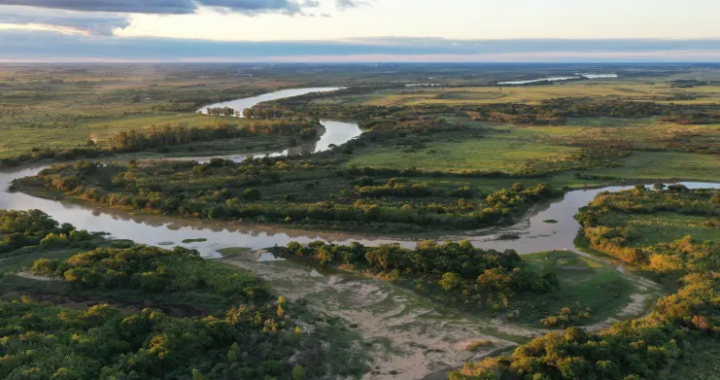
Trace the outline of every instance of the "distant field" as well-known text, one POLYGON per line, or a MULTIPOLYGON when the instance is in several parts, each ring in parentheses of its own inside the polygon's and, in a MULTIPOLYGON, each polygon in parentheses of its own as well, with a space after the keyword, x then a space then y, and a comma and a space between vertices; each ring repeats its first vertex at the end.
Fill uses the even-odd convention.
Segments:
POLYGON ((542 132, 530 129, 500 126, 486 128, 481 136, 457 134, 451 138, 436 137, 421 148, 408 150, 402 150, 394 147, 371 146, 349 161, 347 165, 385 167, 402 169, 413 166, 425 171, 441 170, 458 172, 468 170, 491 171, 500 171, 511 173, 519 172, 531 161, 539 161, 539 165, 554 163, 561 163, 566 160, 567 156, 579 149, 563 146, 546 144, 541 140, 542 132))
POLYGON ((375 93, 322 99, 321 103, 358 104, 381 106, 406 106, 435 104, 454 105, 505 103, 528 103, 535 104, 545 100, 559 98, 594 99, 592 100, 615 99, 684 104, 709 104, 720 103, 720 86, 705 86, 690 88, 673 88, 670 84, 661 82, 649 84, 645 81, 621 79, 577 81, 564 83, 559 82, 548 85, 490 87, 418 87, 380 91, 375 93))
POLYGON ((671 152, 634 152, 631 156, 620 160, 622 166, 610 169, 605 168, 583 171, 587 174, 619 177, 630 180, 635 179, 649 180, 660 179, 676 179, 705 181, 720 181, 720 160, 717 156, 711 155, 671 152))
POLYGON ((221 67, 190 67, 167 65, 118 65, 116 66, 26 67, 0 66, 0 158, 28 152, 32 147, 55 148, 72 148, 84 144, 91 137, 101 141, 112 134, 133 129, 140 129, 155 125, 185 125, 189 127, 213 124, 218 121, 193 114, 195 109, 206 104, 250 96, 257 93, 298 86, 315 81, 317 73, 279 73, 255 71, 253 75, 236 75, 237 69, 221 67))
MULTIPOLYGON (((361 149, 349 160, 348 165, 381 167, 401 169, 413 166, 426 171, 502 171, 508 173, 517 173, 528 167, 560 170, 569 165, 568 156, 584 147, 601 147, 606 144, 612 147, 621 147, 632 152, 629 157, 617 159, 622 165, 614 168, 596 168, 583 170, 584 174, 632 179, 680 179, 717 181, 720 177, 720 160, 714 155, 664 151, 642 151, 637 149, 663 150, 666 141, 676 141, 680 139, 692 144, 712 144, 716 141, 720 144, 720 125, 695 125, 687 126, 661 122, 653 118, 635 119, 611 118, 570 119, 568 126, 527 127, 463 121, 471 127, 469 131, 432 135, 413 145, 405 146, 376 145, 361 149)), ((576 181, 568 175, 559 174, 552 178, 564 177, 558 183, 573 185, 576 181)))
MULTIPOLYGON (((30 148, 37 147, 73 148, 92 138, 100 142, 114 134, 132 129, 141 130, 153 125, 160 126, 169 125, 173 126, 182 125, 189 127, 196 127, 212 125, 220 120, 190 113, 154 113, 150 114, 111 117, 101 117, 96 119, 80 120, 60 125, 54 124, 51 119, 38 118, 33 124, 17 124, 5 125, 1 132, 3 137, 0 141, 0 157, 26 153, 30 148)), ((237 119, 233 119, 232 123, 238 123, 237 119)))

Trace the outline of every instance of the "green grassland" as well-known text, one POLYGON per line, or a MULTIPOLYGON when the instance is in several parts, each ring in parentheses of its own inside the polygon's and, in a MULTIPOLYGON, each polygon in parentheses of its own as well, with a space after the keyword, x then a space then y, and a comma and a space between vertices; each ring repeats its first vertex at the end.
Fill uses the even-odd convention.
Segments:
POLYGON ((714 156, 698 154, 674 152, 634 152, 631 156, 621 160, 622 166, 610 169, 606 168, 596 168, 586 171, 586 174, 606 176, 611 176, 628 180, 668 180, 677 179, 716 182, 720 180, 720 161, 714 156))
POLYGON ((720 232, 717 228, 702 225, 710 219, 706 216, 687 215, 671 212, 662 212, 651 214, 627 214, 619 212, 612 212, 602 216, 598 222, 608 226, 621 226, 631 228, 633 238, 629 240, 629 246, 638 248, 676 241, 688 236, 699 241, 713 241, 720 242, 720 232))
POLYGON ((555 273, 560 281, 560 290, 540 297, 534 297, 521 300, 518 307, 521 311, 516 320, 521 323, 538 324, 540 319, 556 313, 563 307, 574 307, 581 304, 583 308, 590 307, 590 318, 583 320, 584 324, 590 324, 603 321, 610 317, 616 317, 619 311, 630 302, 630 294, 638 292, 635 284, 614 268, 594 260, 579 256, 571 252, 561 251, 553 251, 522 256, 530 266, 542 273, 555 273))
POLYGON ((337 84, 341 76, 320 77, 316 72, 277 72, 270 70, 255 70, 252 75, 239 75, 236 67, 199 67, 164 65, 123 65, 81 66, 40 66, 36 67, 0 66, 0 158, 26 153, 32 147, 53 148, 72 148, 85 144, 89 138, 101 143, 107 137, 122 131, 163 125, 195 127, 214 125, 217 121, 193 113, 206 104, 252 96, 284 88, 305 86, 337 84))
POLYGON ((377 146, 369 147, 348 162, 348 165, 396 168, 406 168, 414 166, 423 171, 500 171, 513 174, 519 172, 531 162, 537 161, 539 165, 562 164, 576 148, 558 145, 549 145, 543 141, 544 132, 534 129, 473 123, 473 127, 466 131, 432 135, 419 144, 402 149, 395 147, 377 146))
POLYGON ((675 88, 663 79, 656 83, 649 83, 643 79, 610 79, 560 82, 544 85, 519 86, 447 87, 418 87, 384 90, 356 97, 340 96, 324 99, 317 102, 349 105, 400 106, 435 105, 462 105, 508 103, 520 103, 537 104, 548 99, 564 98, 606 100, 619 100, 650 101, 668 104, 720 104, 720 86, 711 85, 694 88, 675 88))
MULTIPOLYGON (((575 119, 565 126, 524 127, 482 122, 474 122, 464 118, 450 117, 446 119, 468 125, 468 130, 438 133, 425 136, 409 136, 401 140, 380 143, 359 149, 348 160, 347 165, 400 169, 414 167, 424 171, 462 172, 467 171, 497 171, 516 175, 529 170, 539 173, 575 170, 572 155, 584 148, 595 148, 626 149, 631 155, 612 159, 618 165, 591 167, 580 171, 591 176, 610 177, 627 180, 670 180, 675 179, 717 181, 720 177, 720 161, 712 155, 676 151, 672 149, 688 149, 695 144, 712 144, 716 141, 720 142, 720 127, 716 125, 683 126, 672 123, 665 123, 652 118, 629 119, 604 117, 575 119), (681 137, 686 145, 666 147, 665 141, 674 141, 681 137)), ((593 181, 580 182, 563 173, 552 174, 553 181, 560 185, 576 186, 585 184, 592 185, 593 181)))

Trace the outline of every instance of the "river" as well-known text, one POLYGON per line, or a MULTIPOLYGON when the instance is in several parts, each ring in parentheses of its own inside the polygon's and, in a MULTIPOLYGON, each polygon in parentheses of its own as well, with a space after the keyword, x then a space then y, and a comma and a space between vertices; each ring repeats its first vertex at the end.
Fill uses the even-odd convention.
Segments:
MULTIPOLYGON (((315 232, 239 223, 196 220, 149 215, 136 215, 126 212, 101 207, 63 203, 55 200, 44 199, 6 190, 14 179, 35 175, 48 165, 36 165, 0 171, 0 209, 30 210, 39 209, 61 223, 71 223, 80 229, 109 232, 114 238, 132 240, 142 244, 167 246, 180 245, 196 249, 206 258, 219 258, 218 248, 243 247, 259 249, 278 245, 282 246, 292 241, 304 243, 320 240, 341 244, 357 242, 367 245, 398 243, 406 247, 412 247, 421 239, 354 235, 345 233, 315 232), (207 241, 188 244, 180 243, 187 239, 207 239, 207 241)), ((630 187, 609 187, 602 189, 570 191, 561 199, 540 206, 528 217, 511 227, 449 236, 439 240, 470 240, 478 247, 497 250, 514 249, 522 254, 557 249, 574 249, 573 241, 580 227, 573 217, 579 208, 588 204, 601 190, 617 191, 630 187), (509 233, 518 234, 517 240, 498 240, 499 235, 509 233), (556 220, 555 224, 544 223, 547 220, 556 220)), ((312 150, 318 152, 328 149, 332 145, 340 145, 360 135, 361 131, 356 123, 324 120, 323 124, 326 130, 312 150)), ((311 88, 305 89, 286 90, 231 102, 221 103, 208 106, 213 107, 232 104, 236 107, 248 107, 263 101, 312 92, 333 90, 335 88, 311 88)), ((720 184, 686 182, 688 188, 720 188, 720 184)), ((236 155, 228 157, 240 161, 247 155, 236 155)), ((292 153, 288 151, 272 153, 277 155, 292 153)), ((196 157, 197 161, 208 157, 196 157)))

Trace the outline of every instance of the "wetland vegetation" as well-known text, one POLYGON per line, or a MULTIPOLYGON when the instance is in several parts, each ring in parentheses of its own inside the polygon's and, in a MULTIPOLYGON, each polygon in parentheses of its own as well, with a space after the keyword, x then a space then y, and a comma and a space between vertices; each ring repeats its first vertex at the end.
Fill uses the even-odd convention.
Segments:
MULTIPOLYGON (((275 295, 252 274, 236 267, 203 259, 194 251, 178 248, 173 250, 137 245, 129 241, 108 241, 97 235, 83 244, 98 247, 84 253, 75 240, 58 247, 57 223, 38 210, 25 213, 3 212, 2 236, 7 241, 16 242, 15 236, 26 236, 35 243, 17 249, 4 243, 2 258, 16 258, 12 265, 5 264, 2 280, 3 293, 1 322, 3 333, 2 377, 6 379, 49 378, 87 379, 123 379, 138 378, 183 379, 213 378, 268 379, 327 378, 357 375, 365 372, 363 354, 351 344, 358 338, 338 321, 329 323, 300 303, 291 302, 275 295), (335 341, 349 354, 339 354, 335 341), (33 275, 15 270, 29 269, 33 275)), ((72 226, 63 225, 64 232, 79 233, 72 226)))
MULTIPOLYGON (((711 65, 439 65, 361 66, 139 65, 0 67, 0 166, 8 167, 40 161, 48 166, 12 183, 12 190, 106 212, 158 215, 173 221, 200 220, 171 239, 185 246, 144 246, 73 228, 60 208, 51 216, 38 211, 0 211, 0 268, 2 275, 2 378, 39 378, 322 379, 345 378, 417 380, 437 372, 455 380, 715 378, 717 311, 720 199, 718 190, 659 185, 684 180, 715 182, 720 179, 720 69, 711 65), (586 207, 540 218, 549 238, 566 235, 564 217, 576 214, 581 230, 575 245, 522 256, 499 247, 521 240, 532 246, 533 237, 508 227, 575 190, 627 183, 642 184, 621 192, 601 193, 586 207), (202 224, 266 226, 273 253, 232 248, 202 233, 202 224), (331 230, 397 237, 402 244, 354 243, 343 234, 333 242, 313 242, 320 233, 307 231, 331 230), (321 148, 313 146, 327 133, 326 120, 349 120, 357 131, 321 148), (222 103, 289 88, 301 95, 254 104, 222 103), (222 248, 223 260, 209 261, 187 247, 222 248), (466 240, 488 229, 498 231, 496 241, 466 240), (589 75, 567 81, 542 81, 586 73, 617 73, 617 77, 589 75), (272 234, 289 227, 302 245, 272 234), (448 233, 459 234, 445 242, 426 241, 448 233)), ((5 194, 11 208, 28 210, 35 198, 5 194)), ((179 228, 170 222, 153 228, 179 228)))

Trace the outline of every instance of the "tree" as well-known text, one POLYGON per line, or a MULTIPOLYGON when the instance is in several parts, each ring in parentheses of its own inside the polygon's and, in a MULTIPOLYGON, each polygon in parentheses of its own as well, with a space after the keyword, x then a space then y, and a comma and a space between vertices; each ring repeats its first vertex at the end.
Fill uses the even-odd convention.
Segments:
POLYGON ((716 193, 711 199, 711 203, 712 202, 716 204, 720 204, 720 193, 716 193))
POLYGON ((286 304, 286 300, 283 296, 279 296, 277 303, 277 314, 280 318, 281 317, 285 314, 284 305, 286 304))
POLYGON ((461 285, 463 281, 463 279, 460 275, 455 273, 447 272, 443 276, 439 283, 444 290, 447 291, 453 290, 461 285))

